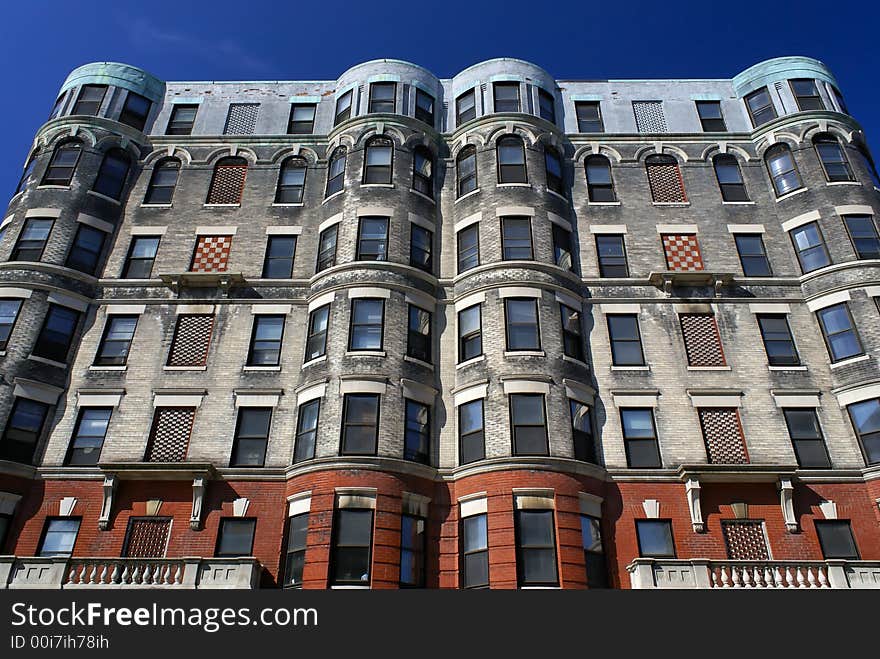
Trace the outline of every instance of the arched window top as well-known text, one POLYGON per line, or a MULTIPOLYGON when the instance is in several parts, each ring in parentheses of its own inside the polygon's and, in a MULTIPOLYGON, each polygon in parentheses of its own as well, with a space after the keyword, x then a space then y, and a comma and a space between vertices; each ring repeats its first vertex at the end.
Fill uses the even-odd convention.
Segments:
POLYGON ((790 156, 791 152, 790 148, 786 143, 778 142, 767 149, 763 158, 768 161, 776 157, 787 155, 790 156))
POLYGON ((42 181, 42 185, 58 185, 69 186, 81 154, 83 145, 81 141, 74 139, 70 139, 58 144, 55 148, 42 181))
POLYGON ((176 186, 181 166, 181 160, 171 157, 162 159, 155 164, 153 171, 147 190, 144 201, 145 204, 171 204, 176 186))
POLYGON ((329 160, 332 161, 341 158, 345 157, 347 153, 347 146, 337 146, 331 153, 329 160))
POLYGON ((591 203, 601 203, 616 202, 616 196, 614 191, 610 159, 602 155, 594 154, 587 157, 584 164, 586 177, 588 188, 588 198, 591 203))
POLYGON ((793 155, 788 145, 780 142, 770 147, 764 155, 766 165, 774 186, 777 197, 781 196, 802 187, 802 184, 793 155))
POLYGON ((121 197, 130 166, 130 156, 123 150, 119 148, 112 148, 106 152, 93 187, 93 191, 117 200, 121 197))
POLYGON ((665 154, 652 154, 647 157, 645 162, 649 165, 678 165, 678 161, 673 156, 665 154))
POLYGON ((476 148, 473 144, 468 144, 462 148, 456 158, 457 162, 459 162, 468 157, 472 156, 476 154, 476 148))
POLYGON ((220 167, 243 167, 247 168, 248 162, 245 158, 237 156, 228 156, 224 157, 217 161, 215 168, 220 167))
POLYGON ((723 154, 716 154, 713 158, 713 163, 716 167, 722 165, 729 165, 738 166, 738 161, 736 157, 728 153, 723 154))
POLYGON ((498 183, 528 183, 525 157, 525 149, 523 140, 519 137, 514 135, 506 135, 497 140, 498 183))
POLYGON ((366 143, 366 147, 368 148, 380 146, 383 147, 393 147, 394 145, 393 141, 389 138, 381 135, 377 135, 369 138, 366 143))
POLYGON ((854 179, 850 165, 843 148, 837 138, 829 133, 818 133, 812 140, 827 179, 830 182, 853 181, 854 179))
POLYGON ((290 169, 299 169, 308 167, 308 163, 306 159, 300 156, 291 156, 283 160, 281 166, 281 170, 290 169))

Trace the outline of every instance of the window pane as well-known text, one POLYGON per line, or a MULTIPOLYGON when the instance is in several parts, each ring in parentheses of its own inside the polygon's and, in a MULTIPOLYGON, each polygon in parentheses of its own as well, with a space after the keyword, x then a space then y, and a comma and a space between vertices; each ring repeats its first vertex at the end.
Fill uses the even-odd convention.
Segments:
POLYGON ((221 521, 220 538, 217 551, 217 556, 246 556, 251 555, 256 522, 253 518, 244 520, 225 520, 221 521))
POLYGON ((70 556, 73 550, 80 523, 79 519, 53 519, 47 521, 47 526, 44 535, 39 555, 44 557, 59 556, 70 556))
POLYGON ((858 560, 859 556, 849 521, 826 520, 815 522, 816 528, 823 554, 824 559, 841 559, 858 560))
POLYGON ((674 557, 674 549, 670 522, 661 520, 637 520, 636 524, 640 551, 640 555, 646 557, 674 557))
POLYGON ((465 517, 463 521, 464 531, 464 540, 463 544, 465 552, 479 551, 488 547, 488 540, 487 519, 487 515, 476 515, 465 517))

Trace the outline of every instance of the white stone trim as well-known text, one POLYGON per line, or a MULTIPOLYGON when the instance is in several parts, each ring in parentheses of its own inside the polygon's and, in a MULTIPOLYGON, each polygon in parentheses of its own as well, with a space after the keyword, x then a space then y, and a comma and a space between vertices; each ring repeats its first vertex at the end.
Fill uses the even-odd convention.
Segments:
POLYGON ((513 488, 514 506, 515 510, 555 510, 555 491, 551 488, 541 488, 537 489, 527 488, 513 488))
POLYGON ((64 390, 60 388, 32 380, 21 378, 15 378, 14 385, 13 396, 34 400, 45 403, 49 405, 55 405, 64 390))
POLYGON ((557 302, 580 312, 583 306, 581 301, 575 297, 566 293, 556 292, 555 294, 555 298, 557 302))
POLYGON ((613 234, 615 235, 627 233, 627 225, 601 225, 591 224, 588 231, 592 234, 613 234))
POLYGON ((658 234, 694 234, 698 233, 698 226, 695 224, 656 224, 656 230, 658 234))
POLYGON ((128 305, 111 305, 113 304, 104 306, 105 315, 142 315, 145 311, 146 305, 143 304, 137 305, 132 304, 128 305))
POLYGON ((836 394, 839 406, 843 408, 851 404, 875 398, 880 398, 880 384, 869 384, 845 391, 836 394))
POLYGON ((427 294, 415 291, 405 292, 405 302, 432 312, 436 309, 436 300, 427 294))
POLYGON ((356 209, 356 217, 369 216, 375 216, 388 218, 390 219, 394 213, 393 207, 379 206, 364 206, 356 209))
POLYGON ((200 394, 183 395, 179 394, 154 394, 153 401, 153 408, 166 407, 195 407, 197 408, 201 406, 204 395, 200 394))
POLYGON ((786 303, 751 303, 748 305, 750 313, 755 314, 773 313, 774 314, 790 314, 791 310, 790 305, 786 303))
POLYGON ((153 236, 157 235, 162 236, 167 232, 168 226, 134 226, 130 228, 129 232, 131 236, 140 235, 153 236))
POLYGON ((798 227, 808 223, 820 220, 821 216, 818 210, 813 210, 790 219, 781 224, 783 231, 788 232, 798 227))
POLYGON ((838 519, 838 510, 837 505, 834 501, 828 500, 824 500, 818 505, 823 515, 826 520, 834 520, 838 519))
POLYGON ((647 499, 643 501, 642 506, 646 516, 649 519, 655 519, 659 518, 660 502, 654 499, 647 499))
POLYGON ((268 226, 265 231, 266 235, 300 235, 303 230, 303 226, 268 226))
POLYGON ((84 224, 108 234, 112 234, 115 230, 114 225, 108 222, 84 213, 79 213, 76 219, 77 222, 84 224))
POLYGON ((488 509, 488 500, 485 492, 477 494, 469 495, 458 499, 460 511, 460 517, 464 518, 487 513, 488 509))
POLYGON ((401 378, 400 382, 403 397, 417 401, 427 405, 432 406, 439 392, 433 388, 410 379, 401 378))
POLYGON ((435 222, 426 218, 413 213, 408 213, 408 221, 412 224, 419 226, 429 231, 434 232, 436 227, 435 222))
POLYGON ((431 499, 425 496, 409 492, 402 492, 401 499, 401 513, 426 518, 428 517, 428 510, 431 499))
POLYGON ((390 290, 386 288, 372 287, 357 287, 348 289, 347 291, 349 299, 362 298, 390 298, 391 294, 390 290))
POLYGON ((771 390, 771 395, 777 408, 820 408, 820 395, 798 391, 794 391, 788 392, 780 390, 771 390))
POLYGON ((488 382, 484 382, 470 386, 469 386, 455 393, 453 399, 454 407, 458 407, 462 405, 479 399, 483 399, 487 398, 488 390, 488 382))
POLYGON ((189 314, 215 314, 215 306, 210 304, 199 305, 187 304, 175 305, 175 311, 176 315, 189 314))
POLYGON ((641 305, 637 303, 631 304, 602 304, 598 305, 601 313, 606 315, 613 314, 640 314, 641 305))
POLYGON ((14 213, 8 216, 1 222, 0 223, 0 230, 4 229, 6 227, 13 221, 14 217, 14 213))
POLYGON ((339 388, 340 395, 351 393, 370 393, 385 394, 387 387, 386 383, 374 380, 344 380, 340 381, 339 388))
POLYGON ((93 393, 87 394, 77 392, 77 407, 119 407, 123 394, 97 394, 93 393))
POLYGON ((319 224, 318 229, 319 233, 324 231, 332 226, 341 222, 343 218, 343 214, 344 213, 340 212, 323 221, 319 224))
POLYGON ((500 206, 496 208, 496 217, 509 216, 524 216, 535 217, 535 207, 520 206, 500 206))
POLYGON ((498 288, 498 294, 500 299, 511 298, 517 298, 521 297, 541 299, 542 295, 542 290, 539 288, 515 286, 517 287, 504 287, 498 288))
POLYGON ((296 404, 298 406, 316 399, 323 398, 326 392, 327 386, 327 382, 322 382, 317 384, 311 385, 304 388, 296 393, 296 404))
POLYGON ((459 312, 477 304, 485 303, 486 299, 485 291, 466 296, 457 300, 454 304, 455 311, 459 312))
POLYGON ((33 292, 31 289, 27 289, 14 287, 0 287, 0 298, 13 298, 28 299, 32 296, 33 292))
POLYGON ((60 217, 62 209, 56 208, 34 208, 26 211, 25 215, 25 219, 33 217, 52 219, 56 219, 60 217))
POLYGON ((288 517, 292 517, 301 514, 310 513, 311 495, 311 490, 295 494, 288 497, 288 517))
POLYGON ((506 380, 502 383, 505 395, 522 393, 529 394, 538 394, 549 395, 550 391, 550 384, 545 382, 523 379, 521 380, 506 380))
POLYGON ((825 295, 806 302, 807 306, 811 312, 815 312, 824 308, 843 302, 847 302, 851 300, 849 289, 825 295))
POLYGON ((196 235, 199 236, 205 235, 212 236, 234 236, 237 232, 237 226, 196 226, 196 235))
POLYGON ((48 303, 56 304, 76 310, 80 312, 84 312, 88 309, 89 303, 88 301, 83 299, 62 293, 53 291, 48 294, 48 303))
POLYGON ((456 234, 460 232, 461 230, 481 221, 482 217, 482 212, 478 212, 464 218, 460 220, 454 224, 454 233, 456 234))
POLYGON ((268 314, 279 315, 287 315, 291 313, 292 305, 288 304, 254 304, 250 306, 252 315, 264 315, 268 314))
POLYGON ((840 216, 849 215, 869 215, 873 216, 875 213, 873 207, 868 205, 843 205, 834 207, 835 212, 840 216))
POLYGON ((694 408, 707 407, 730 408, 740 408, 742 405, 742 393, 732 394, 702 393, 689 390, 688 395, 694 408))
POLYGON ((602 505, 604 501, 604 498, 599 496, 583 492, 578 492, 580 514, 596 518, 601 519, 602 515, 602 505))
POLYGON ((277 407, 280 399, 280 394, 257 394, 233 392, 236 408, 245 407, 269 407, 273 408, 277 407))
POLYGON ((308 303, 308 312, 310 313, 319 308, 328 304, 332 304, 335 299, 336 293, 334 292, 330 292, 321 295, 315 298, 308 303))
POLYGON ((586 405, 593 406, 595 398, 595 392, 589 387, 575 380, 566 378, 562 380, 565 388, 565 395, 569 398, 586 405))
POLYGON ((78 501, 76 497, 67 496, 60 499, 59 504, 59 511, 58 513, 60 517, 71 517, 78 501))
POLYGON ((734 234, 742 233, 747 234, 762 234, 767 233, 764 224, 728 224, 727 229, 729 233, 734 234))
POLYGON ((612 397, 614 405, 619 408, 636 407, 644 407, 657 408, 659 393, 655 391, 649 392, 637 392, 633 391, 619 394, 612 392, 612 397))
POLYGON ((870 297, 876 297, 880 296, 880 286, 870 286, 864 288, 865 293, 870 297))
POLYGON ((357 508, 376 509, 377 488, 359 487, 335 487, 336 509, 357 508))
POLYGON ((572 231, 572 227, 571 222, 567 219, 561 216, 554 213, 547 211, 547 217, 550 222, 559 226, 570 232, 572 231))

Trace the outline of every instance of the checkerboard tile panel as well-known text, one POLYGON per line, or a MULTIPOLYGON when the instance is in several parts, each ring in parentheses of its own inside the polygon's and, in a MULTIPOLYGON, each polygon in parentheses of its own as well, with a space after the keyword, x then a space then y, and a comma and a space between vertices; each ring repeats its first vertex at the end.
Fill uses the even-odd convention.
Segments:
POLYGON ((741 426, 737 410, 733 408, 727 409, 721 409, 699 408, 699 414, 700 422, 710 464, 748 464, 749 460, 745 447, 741 426))
POLYGON ((172 366, 205 366, 211 341, 214 319, 213 315, 182 315, 178 316, 167 365, 172 366))
POLYGON ((259 112, 260 104, 230 104, 224 131, 224 135, 250 135, 254 133, 259 112))
POLYGON ((180 462, 185 459, 187 451, 195 414, 195 408, 157 408, 154 413, 154 418, 149 445, 147 451, 146 462, 180 462))
POLYGON ((138 519, 129 521, 128 539, 124 556, 134 558, 155 558, 164 557, 171 525, 171 519, 138 519))
POLYGON ((228 261, 232 243, 232 236, 200 236, 194 253, 191 272, 226 272, 228 265, 228 261))
POLYGON ((722 521, 722 528, 727 548, 728 560, 769 560, 770 558, 762 521, 747 521, 737 520, 735 521, 722 521))
POLYGON ((726 364, 720 337, 713 314, 680 314, 679 317, 689 366, 725 366, 726 364))
POLYGON ((216 166, 213 173, 206 204, 240 204, 245 184, 248 166, 246 162, 242 164, 221 164, 216 166))
POLYGON ((661 101, 633 101, 633 108, 638 132, 643 133, 650 133, 667 132, 668 130, 661 101))
POLYGON ((649 163, 645 166, 653 201, 659 203, 686 203, 687 199, 681 174, 678 165, 674 163, 649 163))
POLYGON ((662 240, 668 269, 675 271, 704 271, 704 265, 698 240, 696 234, 662 234, 662 240))

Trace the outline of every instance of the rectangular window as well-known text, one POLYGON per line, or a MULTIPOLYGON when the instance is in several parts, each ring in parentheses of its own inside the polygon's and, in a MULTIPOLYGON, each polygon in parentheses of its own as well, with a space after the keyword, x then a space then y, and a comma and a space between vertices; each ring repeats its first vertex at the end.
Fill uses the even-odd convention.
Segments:
POLYGON ((860 556, 852 532, 850 520, 816 520, 815 525, 824 559, 860 560, 860 556))
POLYGON ((461 583, 463 588, 485 588, 489 586, 489 562, 487 513, 465 517, 462 521, 462 570, 461 583))
POLYGON ((75 235, 71 249, 67 256, 65 266, 82 272, 91 275, 95 274, 107 234, 99 230, 84 224, 80 224, 75 235))
POLYGON ((432 314, 410 303, 409 308, 407 355, 414 358, 430 364, 433 363, 432 356, 432 314))
POLYGON ((503 260, 533 260, 533 255, 530 217, 501 217, 501 224, 503 260))
POLYGON ((727 128, 722 114, 720 101, 696 101, 696 107, 700 120, 703 132, 726 132, 727 128))
POLYGON ((378 82, 370 84, 369 106, 368 113, 395 113, 396 82, 378 82))
POLYGON ((632 468, 661 468, 662 464, 657 437, 655 423, 652 408, 626 408, 620 410, 621 419, 628 466, 632 468))
POLYGON ((112 315, 107 318, 98 351, 95 357, 94 364, 100 366, 125 366, 138 322, 138 316, 112 315))
POLYGON ((337 242, 338 230, 338 223, 324 230, 320 233, 319 240, 318 253, 316 269, 316 273, 334 266, 336 261, 337 242))
POLYGON ((152 104, 149 99, 132 91, 128 91, 124 105, 119 117, 119 121, 132 127, 139 131, 144 129, 152 104))
POLYGON ((264 466, 273 408, 239 407, 230 466, 251 466, 260 467, 264 466))
POLYGON ((503 112, 520 112, 520 86, 518 82, 497 82, 493 84, 494 102, 494 112, 498 113, 503 112))
POLYGON ((456 97, 456 126, 460 126, 463 124, 476 118, 475 91, 476 90, 472 89, 456 97))
POLYGON ((57 362, 66 363, 71 344, 79 322, 80 315, 78 311, 59 305, 50 304, 40 333, 32 350, 33 355, 45 358, 57 362))
POLYGON ((459 405, 458 409, 460 454, 459 459, 459 464, 463 465, 485 458, 484 423, 484 413, 483 398, 459 405))
POLYGON ((796 252, 799 263, 804 274, 808 273, 831 264, 831 260, 821 230, 815 221, 793 229, 790 233, 796 252))
POLYGON ((555 264, 567 271, 574 271, 574 265, 572 255, 572 251, 571 232, 558 225, 554 224, 552 228, 552 238, 555 264))
POLYGON ((612 356, 612 363, 616 366, 641 366, 645 364, 641 341, 637 314, 608 314, 607 320, 612 356))
POLYGON ((800 111, 817 110, 824 110, 825 108, 814 79, 792 79, 790 83, 792 91, 800 111))
POLYGON ((206 366, 211 341, 214 321, 214 316, 209 314, 182 314, 177 317, 176 325, 167 361, 167 366, 177 367, 186 366, 191 367, 206 366))
POLYGON ((435 101, 434 97, 420 89, 417 88, 415 99, 415 118, 433 127, 434 125, 434 105, 435 101))
POLYGON ((27 218, 10 257, 11 261, 29 261, 36 262, 40 260, 46 245, 55 220, 49 219, 27 218))
POLYGON ((515 527, 517 551, 518 581, 520 587, 535 586, 558 586, 558 579, 554 515, 553 510, 520 509, 515 511, 515 527))
POLYGON ((272 279, 288 279, 292 277, 293 268, 297 239, 295 235, 268 236, 265 258, 263 266, 262 277, 272 279))
POLYGON ((579 132, 584 133, 597 133, 604 132, 604 128, 600 108, 600 103, 596 101, 575 102, 575 107, 579 132))
POLYGON ((817 315, 827 347, 833 362, 838 361, 863 354, 862 345, 846 303, 842 303, 817 310, 817 315))
POLYGON ((330 562, 331 575, 330 580, 331 585, 351 585, 370 586, 371 556, 374 512, 370 509, 360 509, 348 508, 335 510, 335 515, 330 562))
POLYGON ((662 101, 633 101, 632 103, 637 129, 639 133, 664 133, 668 131, 662 101))
POLYGON ((509 399, 512 436, 512 455, 549 455, 549 449, 546 420, 544 406, 544 396, 539 394, 510 394, 509 399))
POLYGON ((539 113, 540 117, 552 123, 555 123, 555 103, 554 96, 550 93, 542 89, 538 89, 539 113))
POLYGON ((601 535, 601 524, 599 519, 581 514, 580 518, 586 571, 587 575, 587 584, 590 589, 608 588, 608 575, 601 535))
POLYGON ((750 117, 755 128, 778 118, 775 110, 767 87, 763 87, 745 96, 745 100, 750 117))
POLYGON ((457 234, 457 252, 458 270, 459 274, 478 266, 480 262, 479 255, 479 225, 476 224, 461 230, 457 234))
POLYGON ((248 103, 231 103, 228 110, 227 118, 223 134, 226 135, 252 135, 255 131, 260 108, 260 104, 248 103))
POLYGON ((596 239, 598 261, 600 277, 607 278, 625 278, 629 276, 624 237, 623 235, 597 234, 596 239))
POLYGON ((316 104, 292 104, 289 118, 287 134, 312 134, 314 131, 314 123, 316 111, 316 104))
POLYGON ((65 462, 66 465, 97 465, 107 431, 113 408, 94 408, 88 407, 80 410, 77 422, 65 462))
POLYGON ((766 252, 761 234, 738 234, 733 235, 743 271, 745 277, 767 277, 772 276, 772 270, 766 252))
POLYGON ((309 322, 305 356, 304 361, 307 362, 326 355, 327 330, 330 310, 330 305, 327 304, 312 311, 309 315, 309 322))
POLYGON ((8 460, 25 464, 32 464, 33 456, 49 411, 49 405, 26 398, 16 397, 13 404, 0 444, 0 459, 8 460))
POLYGON ((144 460, 148 462, 181 462, 185 459, 194 421, 196 408, 183 408, 162 407, 155 408, 149 441, 144 460))
POLYGON ((357 252, 356 259, 363 261, 387 261, 388 237, 388 218, 380 217, 360 217, 359 222, 357 252))
POLYGON ((536 351, 541 350, 537 302, 534 298, 508 298, 504 300, 505 308, 506 332, 506 350, 513 351, 532 350, 536 351))
POLYGON ((249 366, 278 366, 280 362, 283 334, 286 315, 261 315, 255 315, 247 362, 249 366))
POLYGON ((121 278, 134 279, 146 279, 150 278, 161 237, 157 236, 134 236, 132 240, 126 259, 121 278))
POLYGON ((384 299, 358 298, 351 301, 351 319, 349 341, 349 351, 371 350, 382 351, 383 344, 384 299))
POLYGON ((342 440, 341 455, 375 455, 377 451, 379 424, 379 406, 380 398, 379 394, 344 394, 342 440))
POLYGON ((697 410, 709 464, 748 464, 749 460, 738 411, 736 408, 715 408, 701 407, 697 410))
POLYGON ((334 126, 335 126, 350 118, 352 112, 353 90, 349 90, 337 98, 334 122, 334 126))
POLYGON ((783 410, 784 416, 799 466, 803 468, 831 468, 831 463, 827 451, 817 414, 815 409, 788 408, 783 410))
POLYGON ((569 398, 569 403, 573 435, 574 455, 576 460, 597 464, 590 407, 585 404, 569 398))
POLYGON ((581 312, 571 308, 563 304, 560 305, 562 327, 563 349, 564 355, 582 362, 585 362, 581 322, 581 312))
POLYGON ((880 399, 872 399, 847 406, 848 411, 863 451, 865 460, 868 465, 880 464, 880 399))
POLYGON ((289 518, 287 534, 287 544, 284 575, 284 587, 302 587, 305 554, 307 547, 309 513, 303 513, 289 518))
POLYGON ((760 314, 757 319, 770 366, 795 366, 800 365, 800 360, 786 316, 782 314, 760 314))
POLYGON ((418 225, 410 223, 410 250, 409 261, 410 265, 430 273, 433 269, 432 249, 433 241, 433 233, 430 231, 418 225))
POLYGON ((402 514, 401 518, 400 583, 401 588, 425 588, 426 564, 426 542, 427 538, 426 527, 427 519, 417 516, 402 514))
POLYGON ((80 90, 78 97, 71 113, 74 115, 81 115, 96 116, 98 115, 108 87, 107 85, 83 85, 80 90))
POLYGON ((22 301, 18 299, 0 299, 0 351, 6 351, 10 337, 22 305, 22 301))
POLYGON ((41 557, 70 557, 73 552, 79 529, 81 520, 77 518, 64 517, 66 518, 47 518, 37 554, 41 557))
POLYGON ((477 304, 461 311, 458 315, 459 347, 459 362, 467 361, 483 354, 482 347, 481 316, 481 305, 477 304))
POLYGON ((216 236, 199 235, 197 241, 190 268, 190 272, 225 272, 228 267, 228 262, 232 244, 232 235, 216 236))
POLYGON ((638 519, 636 525, 639 553, 640 557, 665 558, 675 558, 675 551, 672 532, 672 524, 670 520, 647 519, 638 519))
POLYGON ((318 423, 320 412, 320 399, 315 399, 299 405, 293 462, 295 463, 314 458, 315 456, 318 423))
POLYGON ((220 520, 218 535, 217 547, 215 557, 239 557, 252 555, 255 530, 257 520, 253 518, 225 518, 220 520))
POLYGON ((694 367, 725 366, 726 362, 716 321, 713 314, 699 314, 679 314, 685 348, 688 359, 688 365, 694 367))
POLYGON ((190 105, 182 104, 174 104, 172 108, 168 124, 166 128, 166 135, 191 135, 194 124, 199 107, 197 104, 190 105))
POLYGON ((858 259, 880 259, 880 240, 873 216, 867 215, 850 215, 842 217, 858 259))
POLYGON ((405 426, 404 459, 429 465, 431 428, 430 421, 430 406, 416 401, 405 399, 405 426))

